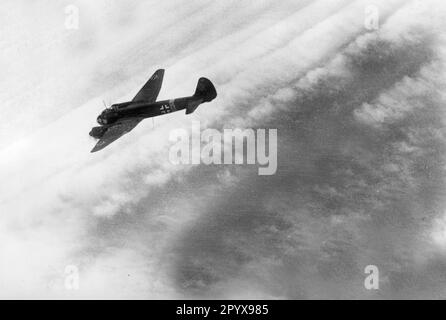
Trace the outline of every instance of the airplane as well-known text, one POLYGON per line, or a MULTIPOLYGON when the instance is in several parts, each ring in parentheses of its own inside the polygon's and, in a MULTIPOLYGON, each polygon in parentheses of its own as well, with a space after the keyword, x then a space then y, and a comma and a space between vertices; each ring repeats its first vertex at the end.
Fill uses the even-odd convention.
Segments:
POLYGON ((198 81, 195 93, 191 96, 161 101, 156 101, 162 85, 164 74, 164 69, 158 69, 152 76, 131 101, 114 104, 104 110, 97 118, 97 123, 101 126, 93 127, 90 132, 89 135, 99 140, 90 152, 96 152, 104 148, 116 140, 136 127, 142 120, 186 109, 186 114, 192 114, 200 104, 211 101, 217 97, 217 93, 215 87, 209 79, 201 77, 198 81))

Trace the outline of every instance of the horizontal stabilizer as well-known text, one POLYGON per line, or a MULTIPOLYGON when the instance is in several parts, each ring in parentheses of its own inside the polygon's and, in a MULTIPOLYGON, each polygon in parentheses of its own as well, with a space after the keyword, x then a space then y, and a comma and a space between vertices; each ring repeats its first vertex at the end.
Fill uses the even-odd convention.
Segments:
POLYGON ((202 100, 200 99, 198 100, 196 100, 189 102, 187 107, 186 108, 186 114, 190 114, 194 112, 198 106, 202 103, 202 100))

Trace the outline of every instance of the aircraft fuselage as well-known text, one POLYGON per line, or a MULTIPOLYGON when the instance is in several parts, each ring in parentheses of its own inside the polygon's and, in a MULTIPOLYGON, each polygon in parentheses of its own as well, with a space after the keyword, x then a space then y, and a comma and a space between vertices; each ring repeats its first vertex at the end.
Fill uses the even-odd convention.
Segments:
POLYGON ((98 126, 92 128, 89 135, 99 140, 91 151, 92 153, 100 150, 130 131, 144 119, 158 116, 185 109, 187 114, 193 113, 198 106, 205 102, 209 102, 216 98, 217 93, 213 84, 209 79, 202 77, 198 80, 195 92, 192 96, 160 101, 155 101, 161 88, 164 73, 164 69, 158 69, 135 96, 132 101, 122 103, 114 104, 109 108, 105 109, 97 118, 98 126))
POLYGON ((97 121, 101 126, 110 125, 123 118, 135 117, 142 118, 150 118, 182 110, 184 109, 193 111, 196 107, 202 103, 204 99, 192 96, 191 96, 189 97, 183 97, 174 99, 159 101, 153 103, 139 102, 126 102, 112 105, 111 108, 106 109, 98 116, 97 121))

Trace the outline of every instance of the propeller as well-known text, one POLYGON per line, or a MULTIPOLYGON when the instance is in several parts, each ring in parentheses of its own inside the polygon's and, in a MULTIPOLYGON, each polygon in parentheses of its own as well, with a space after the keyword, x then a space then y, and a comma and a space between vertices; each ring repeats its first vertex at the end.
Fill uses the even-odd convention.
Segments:
POLYGON ((102 100, 104 107, 107 108, 107 104, 106 106, 105 100, 102 100))

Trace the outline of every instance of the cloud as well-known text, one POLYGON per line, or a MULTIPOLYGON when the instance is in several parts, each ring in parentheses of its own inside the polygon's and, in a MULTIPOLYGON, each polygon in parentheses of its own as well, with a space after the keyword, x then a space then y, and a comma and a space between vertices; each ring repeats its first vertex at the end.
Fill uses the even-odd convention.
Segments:
MULTIPOLYGON (((442 125, 444 41, 435 30, 442 26, 432 8, 436 1, 423 5, 401 1, 375 1, 380 10, 382 27, 376 32, 365 31, 362 18, 367 1, 292 1, 255 3, 192 1, 185 5, 174 1, 125 3, 103 1, 94 5, 80 0, 80 30, 74 33, 57 27, 63 20, 63 5, 53 6, 34 36, 31 53, 11 64, 10 71, 18 81, 0 85, 6 87, 4 117, 10 119, 2 128, 0 165, 1 219, 0 283, 5 297, 142 298, 208 297, 239 298, 441 297, 443 256, 429 246, 441 239, 438 232, 443 206, 444 149, 442 125), (223 166, 174 166, 168 162, 169 132, 176 127, 189 128, 191 119, 200 119, 203 127, 253 126, 279 129, 278 175, 260 178, 255 168, 223 166), (173 114, 155 121, 155 129, 147 121, 100 154, 89 155, 92 143, 86 135, 102 105, 101 99, 126 100, 158 65, 168 67, 160 99, 192 93, 198 77, 204 75, 214 80, 220 97, 210 105, 204 105, 192 116, 173 114), (383 278, 381 292, 373 293, 363 290, 363 270, 366 264, 378 264, 383 278), (77 293, 63 289, 65 265, 79 265, 82 285, 77 293), (44 46, 49 29, 62 40, 44 46), (12 136, 11 127, 26 124, 19 132, 20 139, 12 136), (34 92, 43 92, 48 99, 45 104, 34 92), (32 69, 32 77, 20 83, 32 69), (46 59, 49 52, 58 59, 46 59)), ((4 45, 11 50, 0 59, 7 62, 32 37, 25 33, 16 40, 10 37, 4 45)), ((25 5, 7 5, 13 17, 25 5)), ((26 8, 24 22, 27 27, 35 23, 26 8)), ((40 2, 33 10, 48 10, 40 2)))

